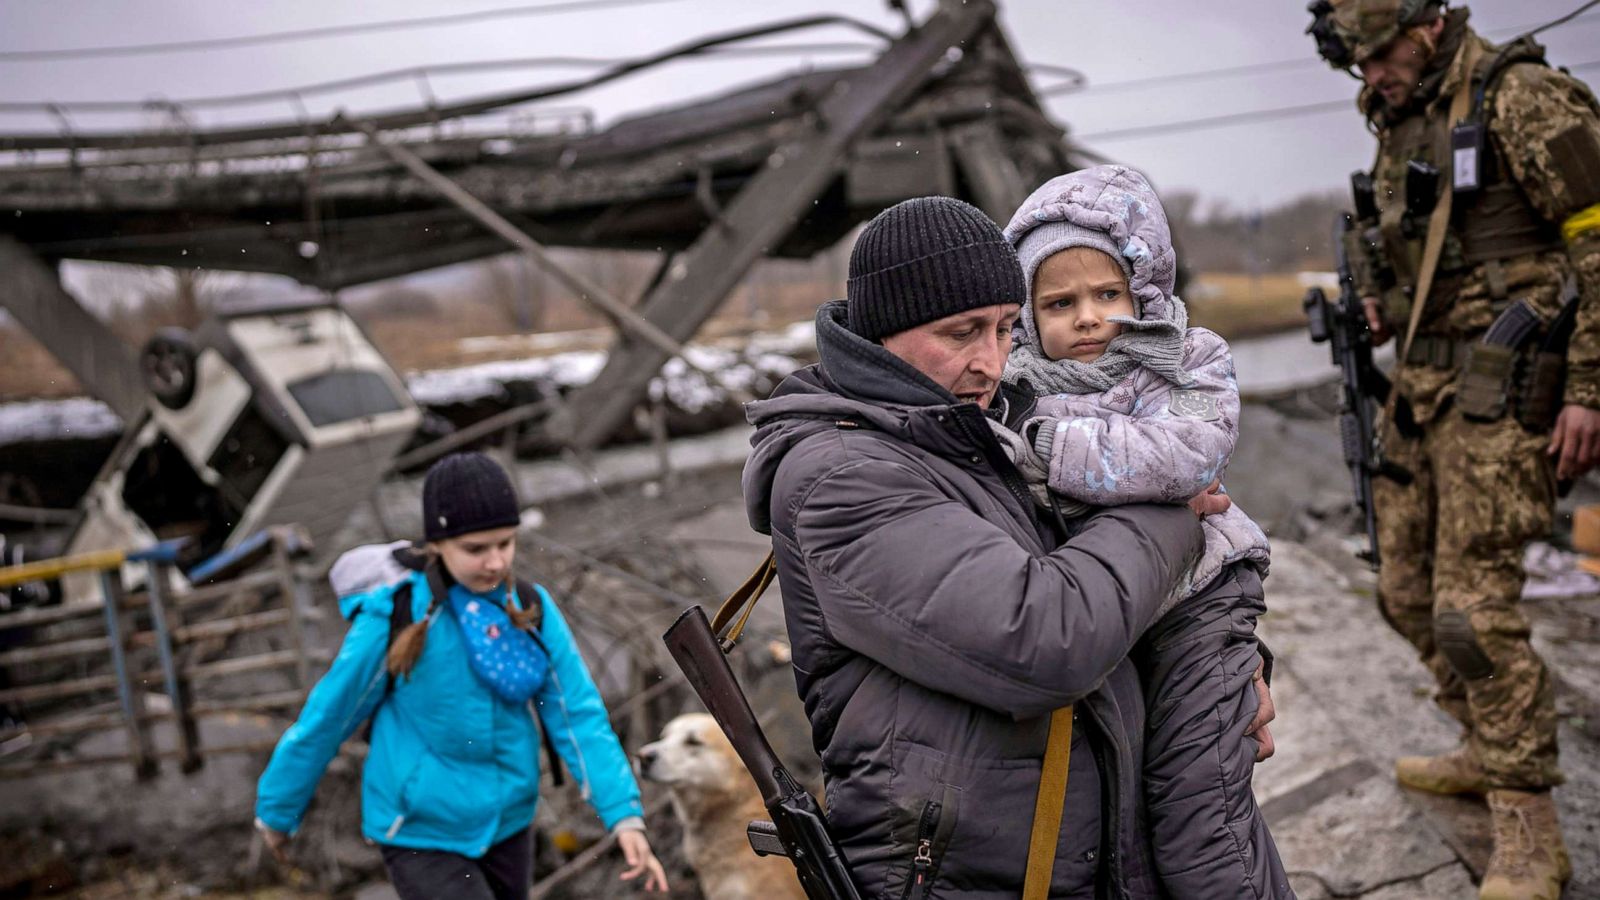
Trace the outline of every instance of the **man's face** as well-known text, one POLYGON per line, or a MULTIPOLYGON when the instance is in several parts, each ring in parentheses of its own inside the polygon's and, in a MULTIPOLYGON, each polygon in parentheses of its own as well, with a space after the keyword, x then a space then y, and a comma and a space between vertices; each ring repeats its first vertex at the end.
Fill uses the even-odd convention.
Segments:
MULTIPOLYGON (((1390 108, 1401 108, 1407 103, 1417 88, 1430 57, 1430 53, 1410 37, 1402 35, 1361 62, 1357 64, 1362 79, 1367 86, 1379 93, 1390 108)), ((1443 30, 1443 20, 1439 19, 1425 26, 1436 40, 1443 30)))
POLYGON ((1088 364, 1103 355, 1110 341, 1124 329, 1121 324, 1108 321, 1111 316, 1134 316, 1135 305, 1121 266, 1106 253, 1087 247, 1072 247, 1051 255, 1037 269, 1033 283, 1033 315, 1045 355, 1054 360, 1069 359, 1088 364))
POLYGON ((962 401, 975 403, 986 410, 995 395, 1011 345, 1011 330, 1020 312, 1019 304, 997 304, 956 314, 883 338, 882 345, 896 356, 910 364, 962 401))

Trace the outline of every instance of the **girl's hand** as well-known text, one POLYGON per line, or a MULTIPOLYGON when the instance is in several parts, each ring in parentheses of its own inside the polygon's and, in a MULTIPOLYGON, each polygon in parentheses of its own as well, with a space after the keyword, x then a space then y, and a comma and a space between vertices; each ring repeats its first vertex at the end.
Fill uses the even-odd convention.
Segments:
POLYGON ((290 835, 273 829, 266 825, 258 819, 255 824, 266 846, 278 864, 287 867, 290 863, 287 852, 288 845, 291 839, 290 835))
POLYGON ((648 839, 643 831, 635 829, 628 829, 617 832, 617 840, 629 868, 620 875, 620 880, 633 880, 645 874, 644 891, 649 892, 667 892, 668 885, 663 867, 652 851, 648 839))

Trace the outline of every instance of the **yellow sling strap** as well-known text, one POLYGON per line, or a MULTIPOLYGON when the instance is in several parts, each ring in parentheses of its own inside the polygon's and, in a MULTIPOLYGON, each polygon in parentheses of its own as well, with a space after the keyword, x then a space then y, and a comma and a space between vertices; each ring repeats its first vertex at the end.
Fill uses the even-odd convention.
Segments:
POLYGON ((1022 900, 1047 900, 1049 893, 1064 808, 1068 779, 1073 723, 1073 708, 1069 706, 1054 711, 1051 715, 1039 789, 1037 795, 1029 846, 1022 900))
POLYGON ((773 552, 769 550, 765 558, 757 568, 721 605, 712 620, 711 627, 718 638, 724 653, 729 652, 742 633, 758 601, 775 577, 776 567, 773 552))
MULTIPOLYGON (((1432 286, 1452 212, 1453 178, 1445 178, 1443 196, 1439 198, 1429 222, 1408 328, 1398 358, 1402 365, 1407 358, 1432 286)), ((1462 48, 1460 60, 1462 79, 1453 97, 1448 114, 1447 128, 1452 129, 1466 116, 1470 108, 1474 70, 1481 55, 1481 46, 1469 39, 1462 48)))

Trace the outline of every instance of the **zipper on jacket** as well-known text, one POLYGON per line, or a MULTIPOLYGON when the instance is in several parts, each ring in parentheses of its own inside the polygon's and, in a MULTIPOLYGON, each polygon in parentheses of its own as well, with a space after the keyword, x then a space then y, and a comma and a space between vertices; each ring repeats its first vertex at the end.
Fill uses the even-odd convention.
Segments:
POLYGON ((591 785, 580 741, 575 733, 565 700, 564 691, 554 665, 548 670, 555 689, 559 710, 567 727, 567 732, 570 739, 578 762, 581 798, 588 802, 592 797, 591 785))
POLYGON ((942 807, 939 802, 931 801, 925 805, 918 824, 916 850, 912 865, 901 896, 903 900, 914 897, 925 897, 931 886, 931 874, 934 866, 933 849, 934 838, 942 807))
POLYGON ((989 464, 999 475, 1003 484, 1011 495, 1021 504, 1030 524, 1036 525, 1037 519, 1031 494, 1015 465, 1006 457, 985 421, 983 434, 976 434, 963 415, 956 413, 952 417, 962 433, 982 451, 989 464))
MULTIPOLYGON (((1120 867, 1126 863, 1116 851, 1120 834, 1121 790, 1115 779, 1116 770, 1105 757, 1105 751, 1095 739, 1085 735, 1101 781, 1102 811, 1101 847, 1096 864, 1097 895, 1110 888, 1118 898, 1127 896, 1126 885, 1120 867)), ((1078 705, 1080 712, 1106 740, 1114 742, 1111 732, 1091 703, 1085 702, 1078 705)))

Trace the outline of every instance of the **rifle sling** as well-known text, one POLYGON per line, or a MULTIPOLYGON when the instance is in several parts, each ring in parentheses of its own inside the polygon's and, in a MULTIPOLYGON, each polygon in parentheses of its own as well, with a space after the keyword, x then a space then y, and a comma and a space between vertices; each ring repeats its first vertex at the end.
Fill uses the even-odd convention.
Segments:
MULTIPOLYGON (((1431 290, 1451 217, 1454 191, 1446 188, 1437 202, 1430 219, 1409 322, 1399 358, 1403 361, 1407 358, 1431 290)), ((1480 45, 1470 40, 1461 48, 1459 60, 1463 78, 1452 98, 1447 121, 1447 129, 1453 130, 1471 110, 1473 74, 1481 53, 1480 45)), ((1452 184, 1452 179, 1445 179, 1445 185, 1452 184)))
POLYGON ((724 653, 729 652, 742 633, 757 603, 775 577, 776 569, 774 553, 770 550, 756 569, 721 605, 712 620, 711 626, 724 653))
POLYGON ((1064 808, 1068 779, 1073 723, 1073 707, 1067 706, 1051 713, 1046 747, 1030 836, 1025 878, 1022 896, 1023 900, 1048 900, 1064 808))

